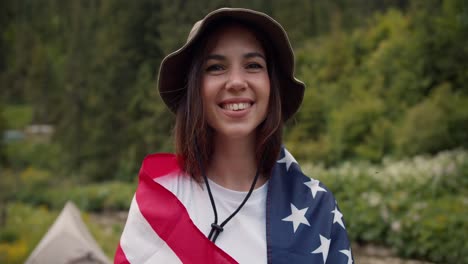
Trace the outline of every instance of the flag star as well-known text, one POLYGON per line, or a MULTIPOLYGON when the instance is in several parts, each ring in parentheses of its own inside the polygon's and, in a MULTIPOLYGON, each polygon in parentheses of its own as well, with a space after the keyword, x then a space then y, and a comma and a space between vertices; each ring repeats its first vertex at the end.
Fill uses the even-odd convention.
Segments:
POLYGON ((310 188, 312 195, 312 196, 314 199, 317 193, 318 192, 328 192, 325 189, 319 186, 319 181, 314 179, 310 179, 310 181, 304 183, 306 186, 310 188))
POLYGON ((327 238, 321 235, 319 235, 320 237, 320 241, 321 245, 316 249, 312 252, 310 253, 315 254, 321 253, 323 258, 324 263, 326 263, 326 262, 328 255, 330 244, 331 239, 327 239, 327 238))
POLYGON ((350 247, 349 250, 340 250, 340 254, 341 253, 347 256, 348 258, 348 260, 347 264, 353 264, 353 260, 352 256, 351 249, 350 247))
POLYGON ((289 221, 293 223, 293 228, 295 233, 297 229, 300 224, 304 224, 308 226, 310 226, 309 222, 308 221, 305 216, 305 214, 308 209, 308 207, 305 208, 300 210, 298 209, 291 203, 291 215, 290 215, 285 218, 281 220, 284 221, 289 221))
POLYGON ((286 164, 286 168, 288 171, 292 163, 294 163, 298 164, 294 157, 285 149, 284 150, 285 154, 283 158, 277 161, 279 163, 284 163, 286 164))
POLYGON ((335 209, 330 212, 334 214, 334 216, 333 223, 337 223, 343 227, 345 230, 345 227, 342 219, 343 215, 342 214, 335 205, 335 209))

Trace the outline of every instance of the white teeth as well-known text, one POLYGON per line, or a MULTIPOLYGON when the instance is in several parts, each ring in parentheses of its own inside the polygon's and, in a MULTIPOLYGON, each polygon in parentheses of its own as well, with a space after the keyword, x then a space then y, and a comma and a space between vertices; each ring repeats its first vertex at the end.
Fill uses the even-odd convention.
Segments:
POLYGON ((250 107, 251 105, 251 103, 233 103, 231 104, 224 104, 223 107, 224 109, 234 111, 243 110, 250 107))

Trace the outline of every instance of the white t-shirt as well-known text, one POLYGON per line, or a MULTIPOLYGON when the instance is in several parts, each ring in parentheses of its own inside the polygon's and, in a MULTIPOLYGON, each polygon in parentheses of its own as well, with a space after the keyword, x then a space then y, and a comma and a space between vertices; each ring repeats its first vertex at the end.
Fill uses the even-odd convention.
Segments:
MULTIPOLYGON (((267 188, 268 182, 262 186, 254 190, 247 202, 243 207, 224 227, 224 231, 220 233, 216 241, 216 245, 222 249, 232 257, 239 263, 267 263, 266 236, 266 202, 267 188)), ((197 183, 188 176, 178 176, 171 175, 154 179, 160 184, 177 196, 187 210, 191 219, 201 232, 207 236, 211 230, 211 224, 214 220, 214 215, 207 190, 205 185, 197 183)), ((220 224, 236 210, 246 196, 248 192, 240 192, 227 189, 209 180, 210 187, 214 198, 218 215, 218 224, 220 224)))

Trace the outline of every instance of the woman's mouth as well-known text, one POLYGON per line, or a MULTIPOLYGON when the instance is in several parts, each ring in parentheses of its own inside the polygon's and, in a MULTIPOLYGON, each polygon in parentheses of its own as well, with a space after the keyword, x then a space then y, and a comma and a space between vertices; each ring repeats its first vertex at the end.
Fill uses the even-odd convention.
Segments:
POLYGON ((226 110, 235 111, 239 111, 247 109, 251 107, 252 105, 253 104, 248 102, 245 102, 241 103, 229 103, 221 104, 221 107, 226 110))

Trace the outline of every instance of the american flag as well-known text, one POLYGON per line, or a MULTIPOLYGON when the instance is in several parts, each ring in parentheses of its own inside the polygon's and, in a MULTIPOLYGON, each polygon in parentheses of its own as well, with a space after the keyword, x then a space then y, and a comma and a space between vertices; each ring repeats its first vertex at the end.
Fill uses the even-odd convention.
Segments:
MULTIPOLYGON (((317 180, 305 176, 293 156, 283 147, 279 160, 273 169, 272 176, 269 181, 266 206, 267 250, 268 263, 314 263, 351 264, 353 260, 351 249, 342 215, 335 199, 331 192, 317 180)), ((175 154, 154 154, 146 157, 140 170, 137 190, 133 199, 126 225, 114 258, 115 263, 237 263, 234 259, 214 244, 195 226, 185 208, 175 195, 153 180, 172 173, 181 173, 175 154)))

